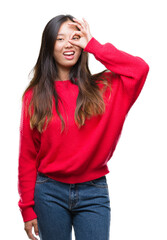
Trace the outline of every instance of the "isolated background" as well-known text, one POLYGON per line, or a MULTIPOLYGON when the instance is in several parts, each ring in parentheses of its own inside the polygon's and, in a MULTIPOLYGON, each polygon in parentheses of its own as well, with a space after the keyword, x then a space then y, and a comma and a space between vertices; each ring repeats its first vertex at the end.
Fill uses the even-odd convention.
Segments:
MULTIPOLYGON (((29 83, 28 75, 35 64, 38 56, 42 32, 47 22, 53 17, 60 14, 70 14, 81 20, 85 18, 89 24, 92 35, 102 44, 110 42, 118 48, 133 55, 142 57, 151 67, 144 87, 138 99, 130 111, 125 122, 121 137, 114 154, 108 163, 110 172, 107 177, 111 202, 111 240, 118 240, 126 239, 131 240, 155 240, 159 239, 166 240, 167 236, 166 228, 167 224, 167 159, 166 149, 167 135, 167 118, 166 107, 167 99, 166 95, 167 89, 167 62, 166 5, 165 1, 143 0, 138 1, 130 0, 77 1, 73 0, 55 1, 50 0, 44 1, 40 0, 32 1, 11 0, 1 2, 0 7, 0 74, 1 78, 0 91, 0 106, 1 116, 0 120, 1 160, 0 189, 1 236, 5 239, 27 240, 28 238, 24 230, 23 222, 17 205, 19 198, 17 191, 17 176, 19 141, 19 129, 22 93, 29 83)), ((106 68, 90 54, 89 63, 92 73, 99 72, 106 68)))

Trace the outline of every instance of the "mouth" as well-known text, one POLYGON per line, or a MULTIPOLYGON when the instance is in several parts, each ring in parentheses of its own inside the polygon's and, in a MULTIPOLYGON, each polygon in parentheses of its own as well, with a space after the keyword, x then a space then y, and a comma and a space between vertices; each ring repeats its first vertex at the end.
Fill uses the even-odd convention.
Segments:
POLYGON ((68 56, 74 55, 75 53, 75 51, 65 51, 63 54, 63 55, 68 56))
POLYGON ((65 51, 63 54, 66 59, 70 60, 74 58, 75 52, 76 51, 65 51))

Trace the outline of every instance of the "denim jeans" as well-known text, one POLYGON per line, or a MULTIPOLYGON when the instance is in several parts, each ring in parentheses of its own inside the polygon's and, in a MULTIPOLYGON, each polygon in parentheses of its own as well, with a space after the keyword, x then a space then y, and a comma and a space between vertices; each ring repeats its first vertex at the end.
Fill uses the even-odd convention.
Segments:
POLYGON ((39 173, 38 172, 35 187, 34 198, 35 202, 34 209, 37 215, 39 234, 40 240, 72 240, 72 225, 73 227, 76 240, 109 240, 110 230, 110 219, 111 213, 109 193, 107 180, 105 175, 99 178, 89 181, 83 183, 69 184, 60 182, 52 179, 43 174, 39 173))

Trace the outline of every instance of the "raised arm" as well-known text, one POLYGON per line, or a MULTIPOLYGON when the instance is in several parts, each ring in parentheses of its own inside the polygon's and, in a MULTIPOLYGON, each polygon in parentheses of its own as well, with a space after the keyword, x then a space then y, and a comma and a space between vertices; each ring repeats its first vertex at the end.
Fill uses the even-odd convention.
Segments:
POLYGON ((129 108, 137 98, 143 86, 147 76, 149 70, 149 66, 142 58, 135 56, 129 54, 116 48, 113 44, 109 43, 101 44, 91 35, 89 25, 86 20, 82 21, 75 19, 75 23, 68 23, 76 26, 81 30, 77 31, 74 31, 69 42, 84 49, 84 51, 94 54, 95 58, 103 64, 110 72, 114 72, 117 76, 119 82, 120 79, 123 86, 126 98, 129 103, 129 108), (78 41, 71 40, 74 35, 79 35, 80 37, 78 41))
POLYGON ((84 51, 94 54, 95 58, 103 64, 106 68, 112 72, 116 73, 118 78, 120 78, 124 87, 124 91, 128 98, 129 98, 131 104, 131 106, 138 96, 143 86, 147 76, 149 70, 149 66, 148 65, 142 58, 135 56, 133 56, 123 51, 119 50, 113 45, 110 43, 101 44, 94 38, 92 38, 88 43, 85 48, 84 51))

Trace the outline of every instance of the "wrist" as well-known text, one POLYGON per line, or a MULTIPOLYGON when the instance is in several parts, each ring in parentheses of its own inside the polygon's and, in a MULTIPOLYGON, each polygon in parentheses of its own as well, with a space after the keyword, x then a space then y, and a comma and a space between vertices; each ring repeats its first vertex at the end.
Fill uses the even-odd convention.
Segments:
POLYGON ((83 49, 85 49, 88 44, 93 37, 91 36, 93 35, 89 35, 87 38, 87 40, 85 44, 85 46, 83 46, 83 49))
POLYGON ((92 37, 90 41, 88 43, 84 49, 84 51, 95 54, 95 53, 99 52, 103 45, 99 42, 93 37, 92 37))
POLYGON ((92 38, 94 36, 90 35, 88 37, 88 43, 92 38))

